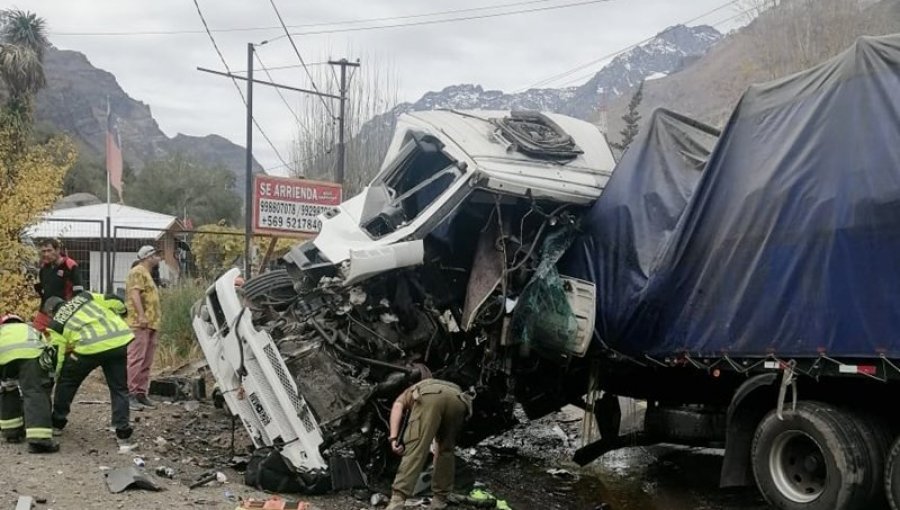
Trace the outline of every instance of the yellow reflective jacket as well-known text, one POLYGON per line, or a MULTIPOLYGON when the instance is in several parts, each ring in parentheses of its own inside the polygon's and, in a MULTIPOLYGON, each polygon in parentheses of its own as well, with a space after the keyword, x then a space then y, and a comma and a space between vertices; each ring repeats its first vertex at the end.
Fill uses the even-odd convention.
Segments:
POLYGON ((20 323, 9 323, 11 324, 0 325, 0 365, 4 365, 12 361, 22 359, 32 359, 37 358, 41 355, 44 345, 41 335, 37 330, 28 324, 20 323))
POLYGON ((119 315, 124 312, 124 304, 121 300, 83 291, 61 306, 54 314, 48 329, 52 343, 60 347, 60 358, 68 351, 86 355, 95 354, 117 348, 127 344, 134 338, 129 327, 119 315))

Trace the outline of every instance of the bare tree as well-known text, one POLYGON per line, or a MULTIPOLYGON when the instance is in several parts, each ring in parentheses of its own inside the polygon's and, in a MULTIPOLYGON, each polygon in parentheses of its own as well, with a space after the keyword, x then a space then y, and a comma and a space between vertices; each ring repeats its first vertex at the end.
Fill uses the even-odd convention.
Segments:
MULTIPOLYGON (((392 111, 398 103, 398 78, 394 67, 373 54, 361 57, 361 67, 348 69, 349 77, 345 123, 347 143, 346 148, 344 194, 349 196, 359 191, 378 170, 391 137, 394 121, 392 111)), ((292 171, 294 175, 313 179, 332 180, 337 161, 338 122, 339 105, 337 100, 325 100, 312 96, 305 96, 300 101, 297 118, 297 131, 291 152, 292 171)), ((314 79, 322 92, 339 95, 339 82, 335 70, 322 66, 312 70, 314 79)))
POLYGON ((765 78, 777 78, 815 65, 839 53, 851 45, 856 38, 870 31, 860 0, 744 0, 739 7, 753 20, 747 30, 753 41, 756 62, 765 78))

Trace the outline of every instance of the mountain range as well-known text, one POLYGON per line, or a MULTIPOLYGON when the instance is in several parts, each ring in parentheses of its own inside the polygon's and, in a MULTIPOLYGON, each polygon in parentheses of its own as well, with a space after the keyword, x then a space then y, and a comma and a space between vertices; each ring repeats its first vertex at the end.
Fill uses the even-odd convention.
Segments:
MULTIPOLYGON (((179 134, 172 138, 165 135, 152 115, 150 106, 129 96, 121 87, 113 74, 92 65, 83 53, 49 47, 45 54, 43 63, 48 85, 38 93, 35 106, 35 117, 39 127, 44 130, 65 132, 76 141, 80 149, 100 160, 105 152, 105 141, 107 125, 107 100, 116 117, 125 163, 139 172, 148 162, 181 152, 189 153, 202 164, 221 165, 242 176, 245 166, 245 152, 243 147, 215 134, 202 137, 179 134)), ((243 191, 243 179, 237 179, 239 191, 243 191)), ((262 167, 255 162, 255 171, 261 171, 262 167)))
POLYGON ((428 92, 415 103, 402 103, 395 108, 395 113, 436 109, 491 109, 495 110, 522 109, 552 111, 586 119, 591 118, 608 102, 626 93, 630 94, 637 85, 649 78, 659 78, 677 72, 701 57, 714 45, 722 39, 723 35, 713 27, 676 25, 665 29, 648 42, 634 47, 619 54, 581 85, 561 88, 531 88, 517 93, 507 93, 497 90, 484 90, 480 85, 468 84, 453 85, 436 92, 428 92))

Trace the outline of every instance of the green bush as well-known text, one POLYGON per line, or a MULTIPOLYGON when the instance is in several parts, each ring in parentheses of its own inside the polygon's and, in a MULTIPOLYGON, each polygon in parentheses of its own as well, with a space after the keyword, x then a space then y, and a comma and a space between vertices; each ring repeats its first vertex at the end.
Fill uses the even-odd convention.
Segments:
POLYGON ((161 320, 159 342, 157 349, 156 364, 157 368, 166 368, 176 366, 197 359, 201 354, 195 338, 192 326, 191 308, 198 300, 202 298, 208 285, 204 283, 193 281, 179 283, 175 286, 161 289, 160 295, 161 303, 161 320))

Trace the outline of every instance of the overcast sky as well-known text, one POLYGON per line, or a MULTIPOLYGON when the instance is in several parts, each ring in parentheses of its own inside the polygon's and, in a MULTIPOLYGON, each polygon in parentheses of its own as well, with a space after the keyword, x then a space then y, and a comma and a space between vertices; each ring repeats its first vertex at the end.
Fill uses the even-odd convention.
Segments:
MULTIPOLYGON (((589 3, 585 0, 293 0, 274 0, 287 25, 302 25, 291 32, 318 31, 423 22, 442 18, 479 16, 530 9, 545 9, 540 11, 448 23, 294 36, 304 61, 311 63, 339 57, 362 58, 363 72, 367 61, 378 61, 395 69, 401 101, 415 101, 425 92, 460 83, 477 83, 488 89, 515 91, 646 38, 674 24, 684 22, 718 7, 725 7, 691 24, 712 24, 724 31, 735 27, 735 22, 720 23, 738 13, 735 1, 726 6, 726 0, 613 0, 589 3), (359 24, 319 25, 343 21, 392 17, 396 18, 359 24), (427 17, 407 17, 420 14, 473 8, 478 10, 427 17), (584 4, 556 9, 546 8, 570 4, 584 4), (491 10, 482 8, 499 5, 507 6, 491 10)), ((203 136, 214 132, 244 146, 245 124, 243 105, 231 81, 196 71, 195 67, 224 68, 204 30, 192 0, 19 0, 17 7, 36 12, 47 20, 52 44, 60 48, 81 51, 96 66, 114 73, 128 95, 149 105, 162 130, 171 137, 178 133, 203 136), (134 32, 200 31, 181 34, 134 34, 134 32), (84 35, 125 31, 128 35, 84 35)), ((270 0, 197 0, 212 30, 279 26, 270 0)), ((292 115, 274 92, 257 87, 254 99, 256 117, 286 160, 295 133, 292 115)), ((213 32, 217 43, 232 70, 246 69, 246 44, 284 35, 280 27, 254 31, 213 32)), ((298 64, 298 60, 286 37, 258 49, 267 67, 298 64)), ((266 167, 279 174, 280 160, 258 135, 254 142, 254 156, 266 167)), ((272 71, 277 81, 308 89, 309 81, 301 68, 272 71)), ((600 68, 597 64, 568 78, 579 78, 600 68)), ((292 104, 299 100, 296 94, 287 95, 292 104)), ((548 86, 566 85, 565 79, 548 86)))

